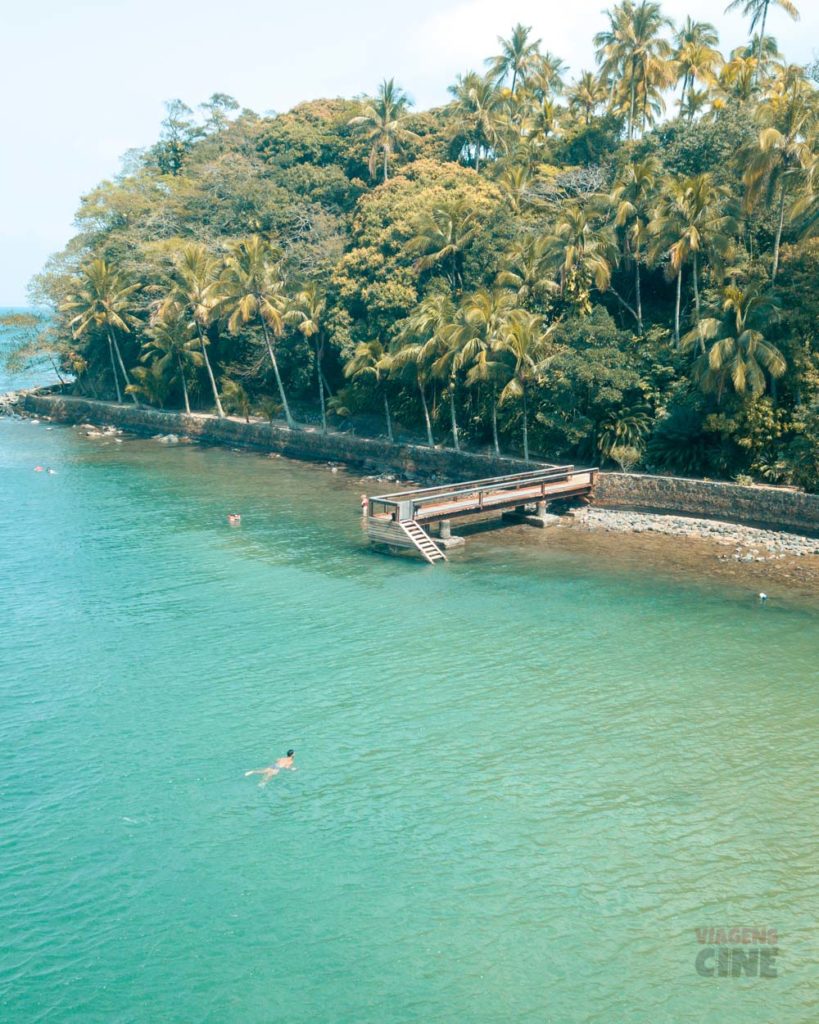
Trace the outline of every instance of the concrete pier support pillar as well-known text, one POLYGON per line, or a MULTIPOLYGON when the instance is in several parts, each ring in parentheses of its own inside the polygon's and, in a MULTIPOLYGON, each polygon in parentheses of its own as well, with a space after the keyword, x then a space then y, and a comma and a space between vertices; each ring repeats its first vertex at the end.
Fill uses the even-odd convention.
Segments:
POLYGON ((439 537, 444 540, 449 540, 451 537, 451 524, 449 520, 442 520, 439 525, 439 537))
POLYGON ((536 515, 541 518, 545 518, 547 511, 547 503, 544 499, 536 503, 536 515))

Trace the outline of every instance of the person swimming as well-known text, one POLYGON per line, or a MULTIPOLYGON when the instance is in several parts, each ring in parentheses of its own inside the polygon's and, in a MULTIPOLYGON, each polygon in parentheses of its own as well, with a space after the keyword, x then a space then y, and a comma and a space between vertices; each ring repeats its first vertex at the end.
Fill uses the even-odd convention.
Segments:
POLYGON ((276 775, 282 770, 296 771, 297 769, 294 763, 295 750, 288 748, 286 756, 280 758, 271 766, 264 768, 249 770, 244 773, 246 777, 257 774, 263 776, 258 787, 263 787, 276 775))
POLYGON ((232 513, 227 515, 227 520, 230 525, 235 526, 241 525, 241 515, 237 513, 232 513))

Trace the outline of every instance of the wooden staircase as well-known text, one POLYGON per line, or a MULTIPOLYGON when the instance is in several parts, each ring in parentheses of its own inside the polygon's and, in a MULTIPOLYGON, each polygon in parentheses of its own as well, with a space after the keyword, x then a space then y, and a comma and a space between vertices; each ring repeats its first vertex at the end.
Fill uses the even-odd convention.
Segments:
POLYGON ((442 560, 446 561, 446 555, 434 542, 418 523, 414 520, 399 520, 399 525, 428 563, 433 564, 438 561, 442 560))

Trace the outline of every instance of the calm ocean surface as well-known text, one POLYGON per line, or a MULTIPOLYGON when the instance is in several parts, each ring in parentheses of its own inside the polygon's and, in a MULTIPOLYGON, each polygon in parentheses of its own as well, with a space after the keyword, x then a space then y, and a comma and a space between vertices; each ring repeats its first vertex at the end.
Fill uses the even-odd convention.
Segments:
POLYGON ((652 1024, 758 1021, 797 1024, 816 1019, 818 946, 817 617, 810 608, 758 605, 746 595, 609 567, 492 532, 470 539, 465 555, 437 568, 369 553, 360 532, 356 478, 278 459, 196 447, 92 440, 75 430, 0 418, 0 1019, 5 1023, 397 1024, 401 1022, 652 1024), (777 929, 780 952, 775 979, 698 976, 696 928, 734 926, 777 929), (260 788, 243 771, 270 763, 292 744, 300 770, 260 788), (242 529, 227 528, 225 513, 242 512, 242 529), (57 469, 56 476, 31 472, 37 463, 57 469))

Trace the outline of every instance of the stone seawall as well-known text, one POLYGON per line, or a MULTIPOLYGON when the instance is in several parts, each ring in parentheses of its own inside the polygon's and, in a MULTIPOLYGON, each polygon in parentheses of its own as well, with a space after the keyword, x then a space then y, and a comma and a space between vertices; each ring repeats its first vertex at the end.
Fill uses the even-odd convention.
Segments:
MULTIPOLYGON (((387 441, 334 432, 323 435, 317 430, 289 431, 281 425, 230 418, 220 420, 211 416, 162 411, 144 407, 101 402, 57 394, 26 394, 21 405, 30 414, 47 416, 59 422, 111 425, 142 435, 175 434, 188 436, 207 443, 276 452, 288 457, 314 461, 337 461, 380 472, 389 471, 411 478, 437 477, 453 481, 520 472, 532 467, 519 459, 414 445, 391 445, 387 441)), ((602 507, 691 516, 819 536, 819 495, 768 487, 748 487, 730 483, 635 474, 600 473, 592 502, 602 507)))
POLYGON ((23 400, 23 408, 30 414, 49 417, 58 422, 76 424, 111 425, 140 435, 173 434, 190 437, 206 443, 275 452, 291 458, 313 461, 338 461, 364 468, 400 473, 410 478, 438 476, 445 480, 465 480, 526 471, 533 467, 518 459, 405 444, 391 444, 387 441, 331 431, 324 435, 316 429, 290 431, 284 426, 257 421, 246 422, 233 416, 223 419, 205 415, 163 411, 140 406, 101 402, 56 394, 27 394, 23 400))
POLYGON ((771 487, 747 486, 724 482, 623 473, 601 473, 595 489, 594 504, 610 508, 674 514, 739 523, 766 528, 819 535, 819 495, 771 487))

